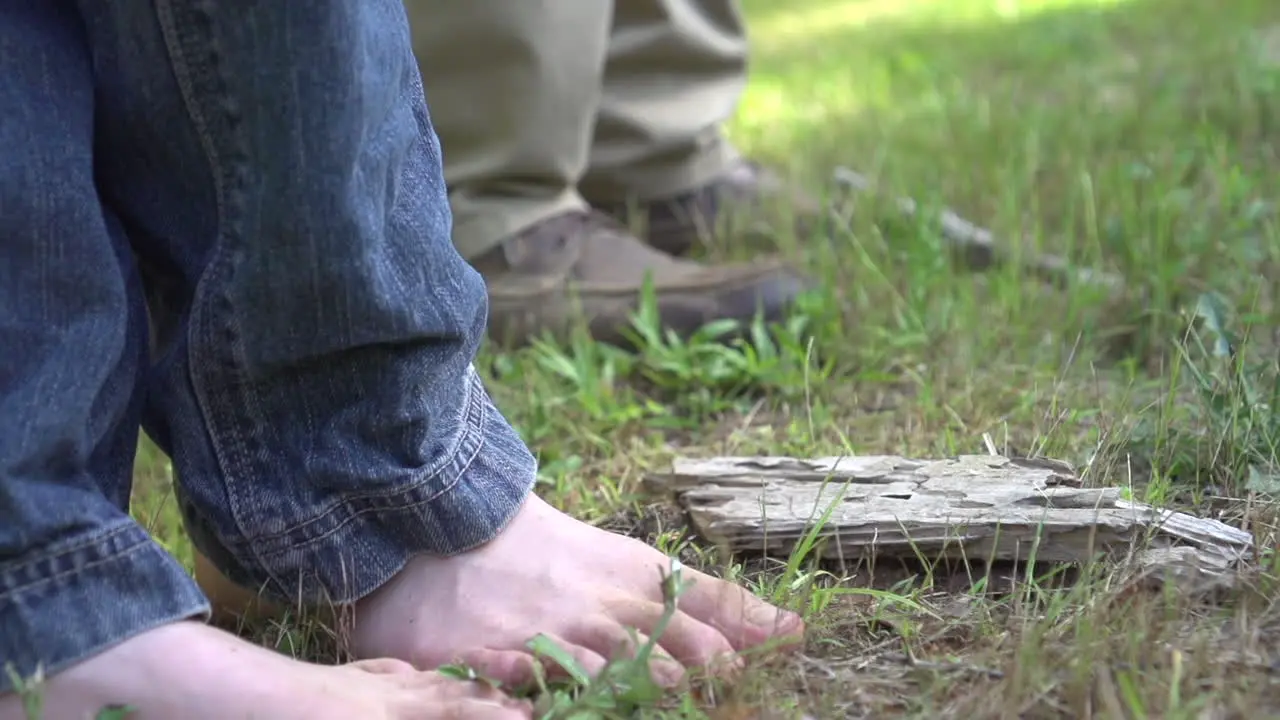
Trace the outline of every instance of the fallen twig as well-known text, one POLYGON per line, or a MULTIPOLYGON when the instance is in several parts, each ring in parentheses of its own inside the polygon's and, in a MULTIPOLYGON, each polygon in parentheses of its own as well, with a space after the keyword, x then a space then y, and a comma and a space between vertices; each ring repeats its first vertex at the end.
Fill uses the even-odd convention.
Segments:
POLYGON ((909 653, 899 652, 882 655, 882 659, 900 663, 916 669, 938 672, 955 672, 983 676, 989 679, 999 680, 1005 678, 1005 673, 998 669, 980 666, 960 661, 933 661, 920 659, 909 653))
MULTIPOLYGON (((937 219, 942 236, 961 257, 966 267, 978 271, 1000 266, 1010 262, 1012 255, 1011 249, 998 243, 990 231, 967 220, 948 208, 941 208, 937 219)), ((1115 274, 1072 266, 1066 259, 1052 254, 1034 253, 1019 259, 1023 269, 1040 278, 1063 286, 1071 282, 1104 287, 1113 292, 1124 289, 1124 279, 1115 274)), ((839 167, 833 172, 836 183, 845 188, 862 194, 875 194, 876 188, 868 178, 846 167, 839 167)), ((894 201, 900 212, 908 218, 918 218, 921 213, 916 201, 907 197, 897 197, 894 201)))

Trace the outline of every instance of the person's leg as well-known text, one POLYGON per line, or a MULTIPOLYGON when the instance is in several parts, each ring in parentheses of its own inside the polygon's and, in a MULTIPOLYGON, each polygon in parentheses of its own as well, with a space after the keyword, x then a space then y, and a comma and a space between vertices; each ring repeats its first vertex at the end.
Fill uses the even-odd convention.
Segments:
MULTIPOLYGON (((426 668, 461 657, 507 679, 528 671, 526 642, 540 630, 558 636, 587 662, 609 654, 629 623, 651 630, 660 595, 656 572, 663 556, 647 546, 583 525, 530 496, 536 470, 531 454, 490 401, 471 364, 485 327, 485 285, 453 247, 438 144, 431 125, 398 0, 332 0, 306 3, 160 3, 172 73, 181 82, 182 108, 157 88, 168 76, 119 70, 115 84, 101 89, 111 151, 99 171, 99 183, 135 224, 131 232, 177 264, 163 273, 188 281, 155 304, 186 319, 176 324, 161 318, 158 366, 146 428, 175 461, 183 511, 198 550, 229 580, 284 604, 330 605, 354 611, 351 644, 361 657, 393 656, 426 668)), ((800 623, 735 586, 702 576, 662 643, 681 659, 693 661, 800 631, 800 623)), ((128 38, 138 20, 119 16, 113 3, 102 5, 90 33, 128 38)))
MULTIPOLYGON (((126 234, 132 218, 116 209, 95 189, 95 155, 109 151, 110 144, 95 144, 95 121, 110 111, 95 104, 94 74, 111 73, 111 55, 91 58, 84 24, 71 0, 0 1, 0 63, 7 71, 0 89, 0 142, 8 153, 0 171, 0 422, 0 720, 28 718, 19 688, 35 694, 44 718, 88 718, 107 705, 129 705, 135 718, 217 718, 261 716, 286 719, 343 718, 528 717, 527 708, 502 706, 500 694, 387 660, 337 667, 322 667, 294 661, 198 623, 210 608, 192 578, 126 512, 142 405, 141 385, 147 364, 147 328, 142 288, 126 234)), ((115 50, 131 53, 128 63, 144 81, 171 77, 150 2, 111 3, 124 19, 115 50)), ((180 189, 166 215, 181 214, 191 201, 180 189)), ((181 141, 161 133, 148 140, 172 151, 181 141)), ((181 135, 184 122, 165 128, 181 135)), ((165 111, 164 104, 135 112, 165 111)))
POLYGON ((732 116, 747 82, 748 39, 740 8, 735 0, 633 0, 616 4, 588 170, 581 183, 583 193, 596 204, 668 196, 698 188, 721 176, 740 158, 738 153, 722 134, 721 124, 732 116))
POLYGON ((812 225, 820 208, 817 201, 801 193, 785 192, 778 176, 743 158, 723 135, 722 124, 733 115, 747 80, 748 40, 739 0, 635 0, 617 3, 588 170, 580 184, 581 192, 595 207, 635 226, 652 245, 677 256, 690 250, 700 237, 714 231, 728 232, 721 209, 734 202, 773 212, 773 220, 796 220, 803 226, 812 225))
POLYGON ((577 182, 586 171, 609 34, 611 3, 594 0, 482 0, 460 3, 449 0, 405 0, 421 75, 432 111, 432 123, 445 150, 444 171, 454 218, 453 242, 466 259, 478 258, 499 247, 503 240, 565 212, 587 210, 587 203, 578 195, 577 182))
POLYGON ((645 277, 652 276, 664 323, 687 334, 712 319, 731 317, 749 319, 761 305, 770 320, 780 316, 799 287, 799 281, 777 263, 712 267, 675 261, 649 248, 615 222, 592 211, 578 193, 577 184, 588 165, 614 4, 597 0, 531 0, 514 4, 506 0, 406 0, 421 73, 444 151, 445 174, 454 215, 454 244, 487 279, 491 303, 490 332, 498 340, 520 345, 545 330, 563 333, 582 312, 596 338, 620 343, 645 277))
MULTIPOLYGON (((0 350, 0 630, 0 658, 25 678, 40 665, 55 672, 128 636, 168 622, 206 615, 209 607, 188 575, 127 513, 142 398, 135 390, 146 367, 145 323, 140 282, 117 216, 100 205, 94 186, 92 146, 94 112, 92 71, 74 9, 61 2, 35 3, 0 3, 0 61, 7 72, 0 86, 0 142, 7 156, 0 166, 0 350), (146 596, 129 588, 149 588, 146 596)), ((0 690, 11 687, 6 673, 0 671, 0 690)))

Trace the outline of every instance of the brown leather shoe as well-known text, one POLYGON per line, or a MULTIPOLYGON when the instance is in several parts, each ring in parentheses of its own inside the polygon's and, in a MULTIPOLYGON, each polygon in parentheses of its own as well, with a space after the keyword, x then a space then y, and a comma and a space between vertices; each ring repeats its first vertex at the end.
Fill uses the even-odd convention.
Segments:
POLYGON ((752 231, 751 221, 771 219, 790 221, 799 237, 806 237, 818 223, 823 206, 817 199, 785 185, 777 175, 754 162, 742 158, 713 181, 695 190, 674 196, 631 205, 596 206, 598 210, 609 214, 635 231, 652 246, 671 255, 682 256, 711 236, 737 237, 752 231))
POLYGON ((779 261, 771 259, 723 265, 706 265, 674 258, 650 248, 609 217, 595 211, 575 211, 553 217, 533 227, 472 262, 486 279, 490 298, 489 335, 495 341, 505 345, 523 345, 547 330, 560 337, 569 330, 580 312, 596 340, 628 346, 624 330, 631 326, 630 314, 637 310, 645 278, 650 276, 662 324, 685 338, 712 320, 729 318, 750 322, 760 308, 766 320, 780 320, 797 294, 809 287, 809 282, 779 261))

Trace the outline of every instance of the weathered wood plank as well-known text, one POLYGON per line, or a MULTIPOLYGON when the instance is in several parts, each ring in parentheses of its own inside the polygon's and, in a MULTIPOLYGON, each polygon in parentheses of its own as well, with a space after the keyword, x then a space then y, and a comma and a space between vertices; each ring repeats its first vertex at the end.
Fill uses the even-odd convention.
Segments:
POLYGON ((828 557, 851 559, 863 557, 964 557, 977 560, 1039 560, 1051 562, 1084 562, 1104 554, 1190 549, 1152 554, 1146 562, 1158 564, 1161 557, 1175 558, 1182 568, 1189 564, 1211 573, 1222 571, 1253 555, 1251 535, 1214 520, 1161 510, 1122 499, 1118 488, 1085 488, 1069 464, 1050 460, 1015 459, 992 455, 974 455, 928 461, 894 456, 835 457, 806 459, 783 457, 729 457, 675 460, 671 472, 646 477, 647 487, 670 493, 687 513, 695 531, 708 540, 737 551, 789 552, 820 522, 820 535, 828 539, 821 551, 828 557))

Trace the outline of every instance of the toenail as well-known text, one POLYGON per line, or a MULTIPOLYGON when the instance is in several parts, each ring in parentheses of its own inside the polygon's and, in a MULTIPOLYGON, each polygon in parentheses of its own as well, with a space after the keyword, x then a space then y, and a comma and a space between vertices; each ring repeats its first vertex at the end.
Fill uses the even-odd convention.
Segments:
POLYGON ((712 675, 730 678, 735 677, 741 673, 745 667, 745 663, 743 659, 735 653, 721 653, 714 657, 708 669, 709 669, 712 675))
POLYGON ((760 602, 750 604, 746 611, 746 618, 750 624, 759 627, 772 629, 776 626, 789 624, 793 622, 787 613, 769 605, 760 602))

